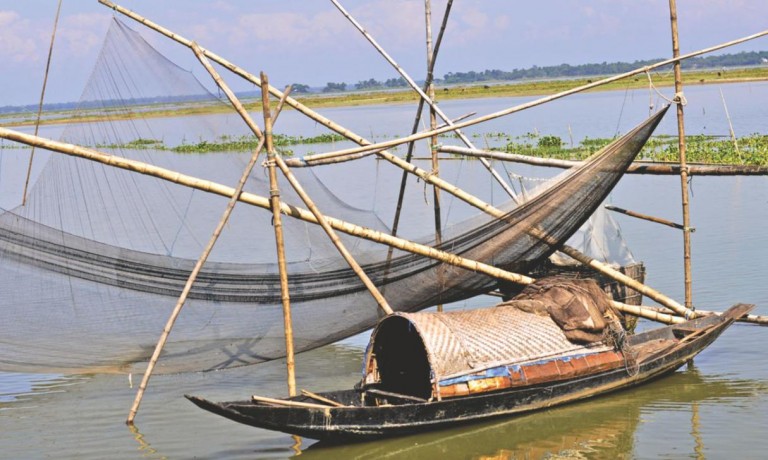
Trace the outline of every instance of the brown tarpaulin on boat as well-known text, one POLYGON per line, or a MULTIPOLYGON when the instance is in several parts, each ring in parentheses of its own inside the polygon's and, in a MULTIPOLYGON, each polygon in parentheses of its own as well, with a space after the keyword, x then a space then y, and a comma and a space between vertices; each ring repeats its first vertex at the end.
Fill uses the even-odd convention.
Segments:
POLYGON ((528 286, 509 303, 535 311, 540 314, 547 314, 557 323, 570 341, 577 343, 590 343, 602 340, 603 332, 609 323, 619 321, 618 315, 612 307, 609 299, 605 293, 595 281, 590 279, 566 279, 555 277, 540 280, 533 284, 528 286))

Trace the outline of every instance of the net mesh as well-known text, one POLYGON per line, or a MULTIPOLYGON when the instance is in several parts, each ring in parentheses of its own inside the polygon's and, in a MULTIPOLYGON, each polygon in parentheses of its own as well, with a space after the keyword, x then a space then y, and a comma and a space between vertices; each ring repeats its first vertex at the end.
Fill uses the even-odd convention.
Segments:
MULTIPOLYGON (((226 199, 153 178, 62 155, 51 155, 36 179, 26 204, 0 214, 0 284, 3 319, 0 323, 0 370, 23 372, 128 372, 139 370, 151 354, 162 327, 227 203, 226 199)), ((227 185, 236 183, 251 153, 217 148, 205 153, 184 153, 184 146, 203 147, 244 132, 238 117, 190 72, 170 62, 133 31, 115 19, 81 100, 77 121, 67 125, 61 139, 227 185), (204 107, 208 115, 196 114, 204 107)), ((194 286, 156 370, 166 372, 218 369, 255 363, 284 356, 282 312, 270 212, 240 204, 194 286)), ((503 219, 447 207, 441 248, 464 257, 522 272, 535 267, 578 229, 605 198, 661 119, 661 111, 579 167, 563 174, 533 193, 524 204, 497 203, 506 214, 503 219)), ((296 351, 303 351, 344 338, 373 326, 380 315, 377 305, 319 227, 284 218, 289 283, 296 351)), ((413 311, 491 291, 497 282, 489 277, 396 250, 388 262, 386 248, 342 234, 342 240, 396 311, 413 311)), ((387 233, 392 204, 400 171, 385 170, 374 158, 348 164, 294 171, 304 188, 325 214, 387 233)), ((410 187, 400 234, 425 244, 435 244, 424 216, 433 214, 421 187, 410 187)), ((251 175, 245 191, 268 197, 270 188, 263 169, 258 168, 251 175)), ((443 176, 460 175, 485 187, 471 172, 473 162, 456 161, 443 176)), ((293 206, 304 207, 288 184, 280 179, 281 200, 293 206)), ((302 127, 301 123, 284 113, 275 126, 302 127)), ((313 147, 293 146, 294 153, 310 152, 313 147)))

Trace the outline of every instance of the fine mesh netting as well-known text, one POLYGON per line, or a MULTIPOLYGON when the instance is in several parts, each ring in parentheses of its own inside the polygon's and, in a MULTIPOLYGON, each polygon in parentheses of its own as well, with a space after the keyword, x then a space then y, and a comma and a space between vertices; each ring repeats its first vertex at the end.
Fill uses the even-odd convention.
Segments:
MULTIPOLYGON (((160 180, 76 158, 53 154, 35 180, 27 204, 0 214, 0 283, 3 320, 0 324, 0 371, 124 372, 147 360, 187 278, 226 206, 227 199, 160 180)), ((235 185, 251 153, 219 147, 204 152, 185 152, 184 146, 204 147, 243 132, 242 123, 215 92, 208 91, 192 73, 171 63, 122 23, 114 21, 77 110, 82 121, 67 125, 62 140, 228 185, 235 185), (168 110, 177 110, 174 117, 157 116, 168 110), (210 110, 205 116, 196 113, 202 106, 210 110)), ((283 324, 271 212, 239 204, 194 287, 156 369, 167 372, 218 369, 274 359, 284 355, 283 324)), ((501 221, 475 211, 461 213, 450 208, 451 218, 445 220, 441 248, 470 259, 525 272, 549 256, 558 244, 568 239, 603 201, 660 120, 663 110, 580 166, 562 174, 518 205, 511 202, 495 205, 507 214, 501 221)), ((293 219, 283 218, 296 351, 303 351, 344 338, 372 326, 380 315, 376 303, 319 228, 293 219)), ((388 262, 387 248, 343 234, 341 239, 397 311, 410 311, 467 298, 496 288, 495 279, 397 250, 388 262)), ((401 171, 387 171, 372 157, 351 164, 295 171, 297 178, 324 214, 388 233, 385 205, 401 171), (366 182, 374 192, 372 200, 361 199, 366 182)), ((404 222, 410 222, 401 234, 425 244, 435 243, 429 225, 417 225, 433 214, 421 187, 411 187, 404 222)), ((269 185, 263 168, 255 168, 245 191, 268 197, 269 185)), ((286 181, 280 180, 281 199, 292 206, 305 207, 286 181)), ((295 113, 284 113, 274 128, 298 126, 295 113)), ((322 148, 293 146, 294 155, 322 148)), ((472 169, 471 162, 457 161, 454 170, 472 169)))

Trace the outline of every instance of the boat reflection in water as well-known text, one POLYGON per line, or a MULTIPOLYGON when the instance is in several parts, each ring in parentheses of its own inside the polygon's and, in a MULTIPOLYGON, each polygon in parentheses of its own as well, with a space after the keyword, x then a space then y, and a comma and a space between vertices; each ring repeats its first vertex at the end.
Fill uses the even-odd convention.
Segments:
POLYGON ((380 458, 423 458, 532 459, 557 457, 576 458, 594 457, 605 458, 620 458, 635 457, 636 433, 644 421, 644 415, 668 411, 690 414, 687 426, 680 428, 692 435, 690 442, 677 438, 678 444, 686 446, 692 444, 692 453, 678 451, 680 455, 702 458, 705 446, 699 431, 699 407, 728 400, 752 398, 765 384, 755 381, 703 376, 690 364, 687 369, 643 386, 579 403, 572 404, 499 422, 482 423, 478 425, 374 442, 341 446, 326 446, 322 443, 312 444, 301 453, 301 458, 340 458, 357 459, 380 458))

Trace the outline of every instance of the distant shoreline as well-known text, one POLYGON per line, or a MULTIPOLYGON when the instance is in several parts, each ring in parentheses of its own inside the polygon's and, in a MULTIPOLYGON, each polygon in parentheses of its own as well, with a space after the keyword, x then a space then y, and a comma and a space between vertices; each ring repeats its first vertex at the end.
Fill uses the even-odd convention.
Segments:
MULTIPOLYGON (((501 82, 488 82, 484 84, 442 86, 436 87, 436 100, 532 96, 553 94, 596 81, 606 76, 596 76, 591 78, 562 79, 513 83, 501 82)), ((292 95, 301 103, 313 108, 346 107, 403 103, 417 101, 419 96, 409 89, 396 90, 292 95)), ((223 105, 191 102, 179 104, 164 103, 133 106, 136 112, 125 114, 111 113, 112 119, 152 118, 223 113, 232 109, 223 105)), ((683 72, 684 86, 714 84, 740 83, 754 81, 768 81, 768 66, 761 67, 700 70, 683 72)), ((41 125, 97 121, 102 118, 95 110, 90 116, 87 109, 83 115, 74 116, 73 110, 45 112, 41 125)), ((636 75, 589 90, 590 92, 623 89, 640 89, 649 87, 648 77, 641 75, 636 75)), ((34 125, 34 117, 28 114, 16 113, 0 114, 0 126, 13 127, 34 125)), ((671 72, 651 74, 655 87, 669 87, 675 85, 671 72)), ((261 102, 252 99, 243 101, 249 111, 261 111, 261 102)))

